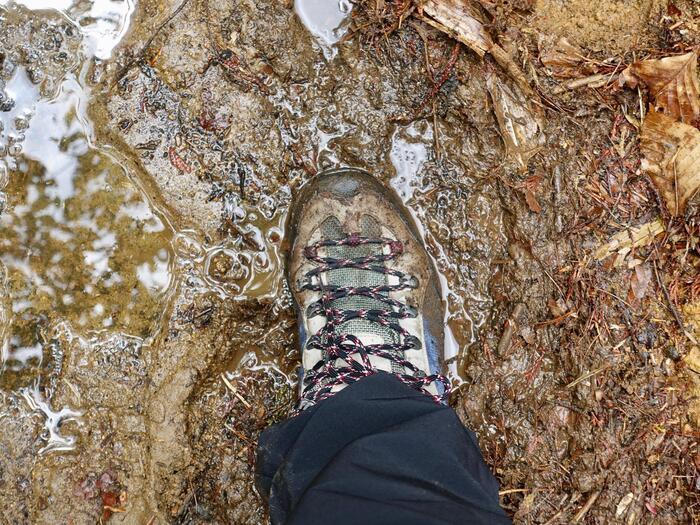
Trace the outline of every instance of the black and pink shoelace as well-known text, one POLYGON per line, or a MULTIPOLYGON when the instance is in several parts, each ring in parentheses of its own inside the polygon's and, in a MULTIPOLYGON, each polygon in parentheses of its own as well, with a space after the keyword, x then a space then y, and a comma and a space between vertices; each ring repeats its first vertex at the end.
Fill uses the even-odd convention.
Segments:
POLYGON ((389 297, 387 293, 419 286, 416 278, 386 267, 383 263, 403 254, 403 245, 400 241, 383 238, 367 238, 355 233, 341 239, 322 240, 305 248, 304 256, 318 265, 307 273, 300 287, 305 290, 321 292, 321 298, 310 305, 307 311, 309 317, 320 315, 326 317, 326 324, 307 341, 306 349, 320 349, 324 358, 310 370, 306 371, 305 385, 300 401, 307 405, 314 404, 332 395, 333 388, 342 384, 348 385, 377 372, 370 360, 371 354, 386 359, 399 367, 404 373, 394 373, 402 382, 430 396, 438 403, 444 403, 450 393, 450 384, 446 377, 440 374, 428 375, 403 357, 406 350, 420 348, 422 343, 399 324, 398 320, 418 316, 415 308, 389 297), (398 279, 396 284, 360 287, 328 285, 321 282, 320 274, 343 268, 349 268, 378 272, 398 279), (337 331, 339 326, 354 319, 361 319, 371 321, 396 332, 402 342, 375 344, 364 344, 357 336, 337 331), (390 252, 354 258, 336 258, 318 255, 321 248, 344 246, 359 246, 370 244, 388 246, 390 252), (334 307, 334 301, 351 296, 363 296, 383 303, 387 308, 347 310, 334 307), (442 392, 436 395, 428 391, 427 386, 434 382, 443 384, 442 392), (336 366, 337 360, 345 361, 346 366, 336 366))

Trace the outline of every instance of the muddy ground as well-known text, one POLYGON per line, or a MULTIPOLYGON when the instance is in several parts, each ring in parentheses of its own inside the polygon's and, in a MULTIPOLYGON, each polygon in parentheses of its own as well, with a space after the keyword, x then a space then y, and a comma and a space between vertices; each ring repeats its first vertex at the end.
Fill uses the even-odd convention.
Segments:
MULTIPOLYGON (((678 321, 699 338, 697 298, 689 285, 697 273, 697 224, 692 216, 670 221, 649 179, 640 172, 637 129, 645 93, 617 86, 615 74, 638 57, 679 51, 700 43, 698 6, 693 2, 650 0, 481 2, 488 29, 523 70, 536 96, 529 99, 490 57, 482 58, 412 15, 396 24, 405 2, 365 2, 355 6, 349 32, 334 49, 320 47, 295 14, 291 1, 145 1, 137 4, 129 32, 110 60, 72 61, 80 35, 55 14, 1 6, 3 80, 8 83, 7 62, 27 69, 46 97, 54 96, 66 75, 76 74, 89 96, 90 143, 115 173, 107 191, 144 203, 150 214, 116 230, 126 251, 122 289, 101 289, 113 311, 81 325, 79 307, 60 308, 14 274, 8 257, 3 330, 40 340, 44 357, 29 365, 0 367, 0 496, 3 523, 266 523, 266 512, 251 480, 255 443, 261 428, 283 418, 293 404, 297 349, 291 301, 282 276, 285 213, 296 190, 323 168, 345 165, 363 167, 397 189, 423 226, 427 245, 445 279, 447 317, 458 353, 451 360, 456 388, 450 404, 479 436, 484 456, 501 483, 503 505, 518 523, 694 523, 698 521, 698 420, 687 357, 694 348, 678 321), (608 67, 609 82, 569 90, 542 60, 563 36, 588 60, 608 67), (604 247, 615 235, 660 218, 669 233, 625 256, 604 247), (128 270, 131 259, 149 256, 166 261, 170 278, 159 293, 148 295, 128 270), (505 143, 497 113, 505 101, 528 131, 527 153, 505 143), (19 297, 32 302, 31 314, 17 315, 19 297), (46 418, 63 407, 81 414, 56 416, 56 426, 46 418), (51 30, 63 36, 44 44, 51 30), (51 410, 42 410, 35 399, 46 400, 51 410), (32 61, 31 45, 42 52, 32 61)), ((14 216, 30 198, 27 179, 40 181, 44 170, 10 163, 6 215, 14 216)), ((49 259, 34 261, 37 276, 54 277, 49 259)), ((91 194, 79 201, 82 210, 103 202, 91 194)), ((20 235, 2 249, 22 244, 20 235)), ((106 204, 106 217, 120 216, 106 204)), ((95 295, 79 295, 78 306, 95 295)))

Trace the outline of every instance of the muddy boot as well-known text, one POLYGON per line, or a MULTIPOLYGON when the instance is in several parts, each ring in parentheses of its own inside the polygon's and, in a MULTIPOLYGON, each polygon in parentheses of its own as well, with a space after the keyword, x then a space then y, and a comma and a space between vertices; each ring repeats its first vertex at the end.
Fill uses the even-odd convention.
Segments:
POLYGON ((304 410, 362 378, 381 372, 393 374, 403 382, 441 402, 446 401, 450 384, 442 374, 443 356, 443 311, 438 277, 415 223, 397 196, 369 174, 355 169, 341 169, 320 174, 304 187, 292 207, 289 226, 291 249, 288 267, 288 279, 298 309, 302 354, 299 409, 304 410))

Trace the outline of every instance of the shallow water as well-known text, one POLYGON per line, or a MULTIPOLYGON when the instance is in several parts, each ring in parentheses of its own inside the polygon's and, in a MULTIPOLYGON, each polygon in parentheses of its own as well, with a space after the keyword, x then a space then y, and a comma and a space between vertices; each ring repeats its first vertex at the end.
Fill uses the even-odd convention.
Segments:
POLYGON ((0 112, 0 174, 4 210, 0 217, 0 293, 2 349, 0 356, 0 391, 22 391, 29 408, 45 415, 48 435, 42 452, 71 450, 76 440, 59 436, 57 428, 62 419, 79 417, 79 413, 67 407, 52 413, 48 374, 60 367, 63 349, 55 342, 58 336, 98 341, 121 333, 147 340, 156 333, 173 285, 174 254, 171 247, 172 227, 144 193, 133 176, 109 150, 94 142, 87 108, 92 89, 87 74, 102 59, 107 59, 126 30, 134 7, 133 2, 97 2, 21 2, 34 12, 8 2, 0 3, 0 16, 8 33, 3 45, 0 84, 7 111, 0 112), (27 51, 35 55, 26 66, 19 61, 27 51))
POLYGON ((109 59, 113 50, 121 40, 128 30, 131 16, 135 8, 135 0, 0 0, 0 6, 9 6, 13 3, 24 6, 33 11, 54 10, 61 12, 72 22, 78 26, 83 39, 83 50, 85 58, 95 58, 101 60, 109 59))
POLYGON ((336 53, 335 44, 347 33, 346 21, 352 9, 352 3, 347 0, 295 0, 294 4, 295 10, 301 21, 318 42, 327 58, 332 58, 336 53))
MULTIPOLYGON (((0 23, 8 36, 0 47, 0 102, 5 103, 0 114, 0 338, 0 393, 20 393, 26 410, 41 417, 45 429, 39 453, 64 453, 76 447, 76 437, 59 428, 67 421, 81 423, 83 412, 67 406, 51 407, 67 349, 81 353, 83 362, 92 359, 91 354, 125 341, 140 348, 149 346, 162 331, 175 290, 184 282, 186 299, 213 293, 223 300, 275 299, 281 294, 281 249, 285 215, 273 197, 262 195, 255 206, 243 205, 235 194, 225 195, 224 211, 235 234, 218 241, 188 227, 177 231, 140 176, 111 144, 97 142, 88 110, 102 66, 127 30, 135 5, 131 0, 115 2, 105 0, 52 2, 26 0, 18 3, 0 2, 0 23), (22 61, 27 53, 34 54, 29 64, 22 61)), ((267 362, 258 363, 265 350, 238 354, 231 367, 278 371, 276 356, 266 355, 267 362)), ((69 383, 74 392, 73 402, 81 401, 81 392, 69 383)))

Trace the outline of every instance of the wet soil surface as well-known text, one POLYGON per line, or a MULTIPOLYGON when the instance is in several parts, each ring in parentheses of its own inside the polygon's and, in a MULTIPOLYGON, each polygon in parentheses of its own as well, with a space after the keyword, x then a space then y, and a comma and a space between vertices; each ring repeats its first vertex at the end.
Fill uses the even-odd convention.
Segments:
MULTIPOLYGON (((640 173, 636 123, 640 117, 640 93, 613 85, 566 91, 541 60, 562 36, 612 72, 646 51, 699 43, 694 3, 638 2, 482 2, 493 35, 524 70, 538 97, 528 99, 493 60, 480 57, 414 17, 396 24, 402 2, 346 4, 320 17, 311 0, 294 9, 293 2, 144 1, 112 3, 106 16, 101 2, 64 2, 61 12, 0 3, 0 314, 0 481, 1 523, 266 523, 265 507, 252 486, 255 443, 261 429, 286 417, 295 400, 296 328, 282 267, 286 210, 297 189, 325 167, 363 167, 397 191, 422 225, 427 245, 444 280, 450 370, 456 390, 450 401, 465 423, 478 432, 484 456, 501 483, 503 505, 518 523, 689 523, 698 517, 698 420, 684 357, 693 350, 675 315, 687 300, 672 284, 698 266, 677 254, 650 245, 622 254, 604 249, 613 236, 665 216, 650 182, 640 173), (524 132, 527 149, 513 143, 503 125, 510 120, 524 132)), ((669 235, 692 229, 665 223, 669 235)))

